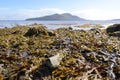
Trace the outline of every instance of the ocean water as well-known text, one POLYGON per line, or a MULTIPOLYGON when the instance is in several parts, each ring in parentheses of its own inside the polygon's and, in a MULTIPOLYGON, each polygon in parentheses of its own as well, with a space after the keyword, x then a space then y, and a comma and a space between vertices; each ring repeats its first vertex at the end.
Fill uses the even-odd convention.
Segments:
POLYGON ((64 27, 72 27, 75 29, 78 29, 73 27, 75 26, 78 25, 87 24, 91 24, 95 25, 98 24, 102 25, 106 27, 113 24, 118 23, 120 23, 120 21, 32 21, 18 20, 0 20, 0 28, 2 28, 9 27, 7 28, 14 27, 16 25, 27 25, 37 23, 37 24, 41 24, 45 25, 48 29, 54 29, 64 27))

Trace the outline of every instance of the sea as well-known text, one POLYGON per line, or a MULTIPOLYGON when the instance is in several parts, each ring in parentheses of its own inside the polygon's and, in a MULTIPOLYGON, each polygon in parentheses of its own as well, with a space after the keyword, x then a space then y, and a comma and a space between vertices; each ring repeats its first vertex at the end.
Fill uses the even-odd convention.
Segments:
POLYGON ((97 20, 89 21, 33 21, 19 20, 0 20, 0 28, 7 28, 5 27, 9 28, 14 27, 16 25, 26 25, 35 24, 33 23, 41 24, 45 25, 48 29, 55 29, 65 27, 71 27, 75 29, 76 29, 78 28, 73 26, 79 25, 88 24, 97 25, 101 25, 105 27, 106 27, 113 24, 119 24, 120 22, 120 21, 98 21, 100 20, 96 21, 97 20))

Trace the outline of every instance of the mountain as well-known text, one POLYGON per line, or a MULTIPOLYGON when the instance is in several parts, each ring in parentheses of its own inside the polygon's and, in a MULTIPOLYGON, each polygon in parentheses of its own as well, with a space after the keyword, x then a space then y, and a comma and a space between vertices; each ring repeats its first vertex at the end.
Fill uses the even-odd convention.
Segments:
POLYGON ((82 20, 82 21, 86 19, 84 19, 79 17, 71 14, 69 13, 66 13, 62 14, 55 14, 41 17, 33 18, 29 18, 25 20, 38 20, 36 21, 43 20, 61 20, 59 21, 66 20, 73 21, 78 20, 82 20))

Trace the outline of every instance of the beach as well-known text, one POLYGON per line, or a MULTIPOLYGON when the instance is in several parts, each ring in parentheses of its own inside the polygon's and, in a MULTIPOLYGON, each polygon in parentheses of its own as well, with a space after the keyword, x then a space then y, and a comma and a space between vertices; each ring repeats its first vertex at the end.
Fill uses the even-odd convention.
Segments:
MULTIPOLYGON (((34 23, 35 24, 23 25, 17 25, 13 27, 7 28, 1 28, 0 31, 0 79, 7 80, 15 80, 15 79, 19 80, 23 79, 30 80, 36 80, 40 79, 47 80, 97 80, 95 79, 104 80, 118 80, 120 79, 119 74, 120 76, 120 44, 119 37, 115 36, 111 36, 106 32, 106 28, 101 29, 101 27, 94 27, 94 24, 90 29, 88 23, 87 26, 87 30, 83 29, 84 26, 77 26, 77 29, 70 26, 68 27, 62 27, 54 29, 48 29, 45 25, 34 23)), ((61 26, 64 24, 60 25, 61 26)), ((56 26, 58 25, 53 25, 56 26)))

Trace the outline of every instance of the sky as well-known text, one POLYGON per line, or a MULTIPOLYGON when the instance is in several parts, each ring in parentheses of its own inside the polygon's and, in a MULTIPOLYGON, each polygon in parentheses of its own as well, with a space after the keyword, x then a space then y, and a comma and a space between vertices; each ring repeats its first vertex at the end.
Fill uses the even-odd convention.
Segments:
POLYGON ((0 20, 23 20, 27 18, 31 18, 44 16, 53 14, 58 13, 60 14, 65 13, 71 13, 72 15, 76 15, 82 18, 88 19, 91 20, 103 20, 116 19, 120 19, 120 0, 1 0, 0 5, 0 20))

